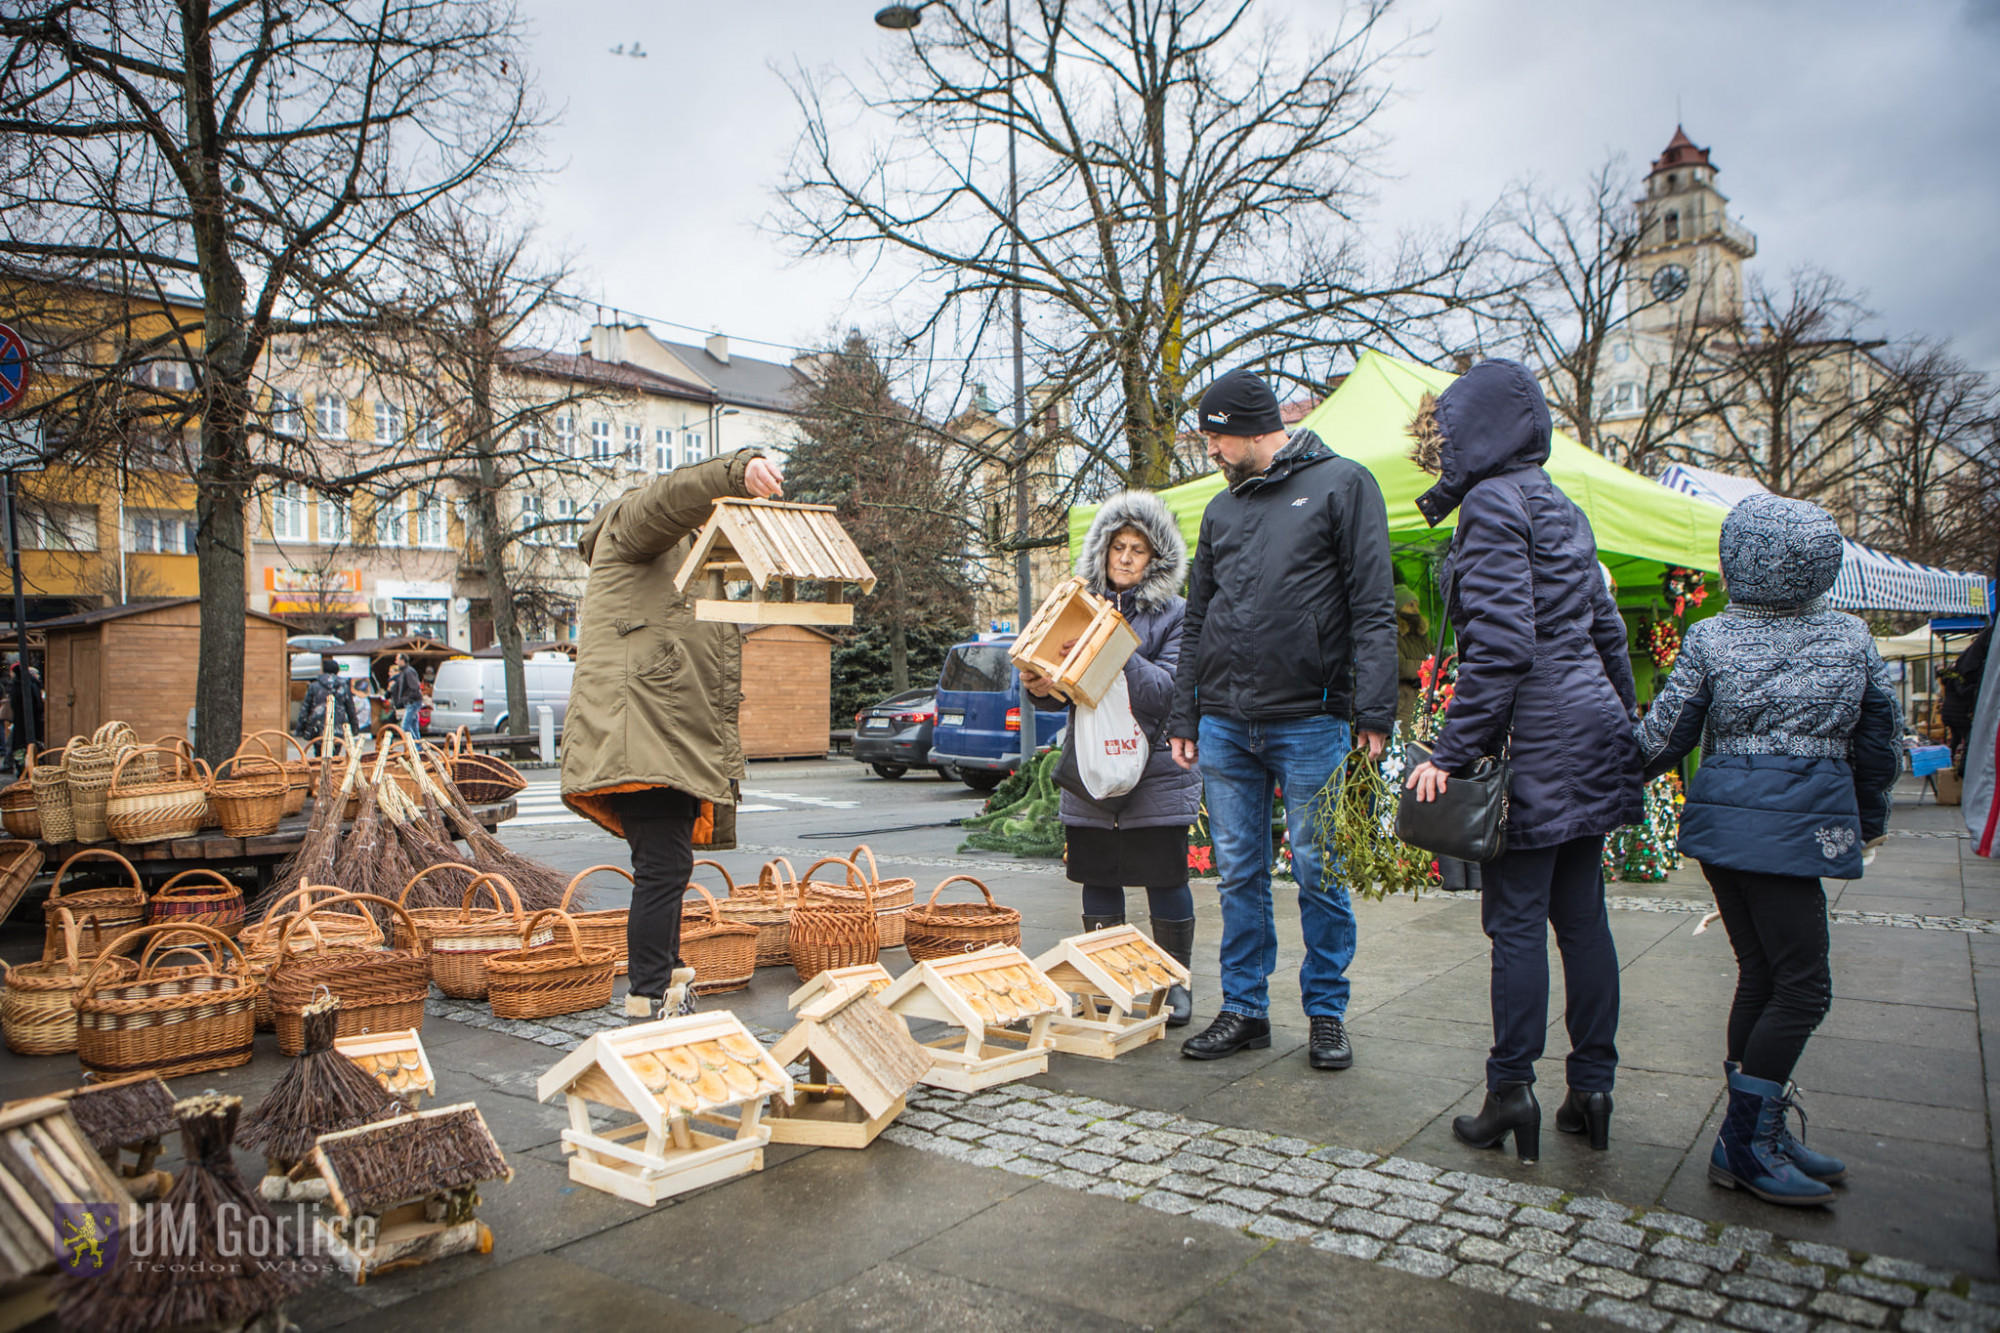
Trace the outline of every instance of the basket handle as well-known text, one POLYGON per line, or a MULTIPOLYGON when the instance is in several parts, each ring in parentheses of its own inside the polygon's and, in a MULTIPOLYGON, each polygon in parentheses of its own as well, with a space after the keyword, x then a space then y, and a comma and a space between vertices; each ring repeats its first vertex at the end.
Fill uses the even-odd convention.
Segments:
MULTIPOLYGON (((242 949, 225 934, 204 926, 189 924, 143 927, 128 934, 120 940, 135 935, 160 936, 178 933, 199 935, 212 945, 218 944, 235 956, 235 969, 246 981, 253 975, 242 949)), ((99 958, 75 998, 78 1004, 93 997, 107 975, 112 975, 126 960, 117 954, 108 951, 99 958)), ((138 979, 150 977, 147 967, 153 961, 154 947, 149 945, 138 979)), ((216 962, 210 960, 211 975, 220 975, 216 962)))
POLYGON ((687 887, 692 891, 700 893, 706 904, 705 909, 700 908, 694 910, 698 913, 705 912, 709 920, 719 923, 723 921, 716 899, 706 887, 691 881, 687 887))
POLYGON ((865 856, 869 864, 869 881, 879 887, 880 883, 879 868, 874 854, 869 846, 864 843, 857 845, 849 854, 849 859, 858 865, 859 860, 865 856))
POLYGON ((232 780, 243 780, 245 767, 257 766, 268 767, 280 781, 287 781, 283 766, 276 760, 264 754, 246 754, 240 751, 217 764, 212 772, 212 782, 223 782, 224 770, 234 767, 237 771, 232 780))
POLYGON ((629 883, 635 882, 633 874, 621 867, 607 863, 592 866, 578 872, 569 882, 560 901, 555 910, 567 911, 575 891, 582 881, 592 874, 607 871, 623 876, 629 883))
POLYGON ((348 902, 379 904, 400 917, 419 954, 429 954, 430 948, 427 938, 419 932, 413 919, 403 907, 387 898, 370 894, 340 893, 307 908, 286 923, 279 936, 276 960, 270 965, 273 975, 292 957, 287 947, 291 933, 314 916, 329 907, 348 902))
POLYGON ((48 895, 50 902, 59 898, 62 881, 77 862, 90 858, 111 860, 119 864, 131 879, 133 887, 144 897, 143 882, 132 863, 121 854, 104 848, 90 848, 78 852, 67 858, 56 873, 48 895))
POLYGON ((276 729, 265 729, 247 735, 238 747, 239 753, 254 742, 266 757, 275 759, 282 763, 289 761, 283 751, 293 748, 297 749, 300 761, 308 759, 304 744, 298 737, 276 729), (280 752, 274 754, 268 741, 262 738, 277 736, 280 742, 280 752))
POLYGON ((206 882, 199 883, 191 882, 181 891, 198 893, 204 890, 218 887, 235 891, 237 886, 215 870, 203 867, 183 871, 166 881, 153 896, 154 901, 174 896, 177 886, 181 886, 184 881, 197 881, 199 877, 206 877, 206 882))
POLYGON ((762 894, 776 897, 779 904, 783 904, 785 891, 789 886, 795 900, 802 895, 802 889, 795 870, 786 858, 779 856, 766 863, 760 870, 757 890, 762 894), (777 872, 781 866, 783 871, 782 877, 777 872))
POLYGON ((848 868, 849 875, 847 887, 858 890, 863 894, 866 907, 872 914, 875 906, 875 885, 862 877, 854 863, 837 855, 823 858, 809 867, 801 884, 800 897, 801 904, 810 896, 813 872, 823 865, 837 862, 848 868))
POLYGON ((195 922, 182 923, 163 922, 144 929, 163 931, 148 941, 138 958, 142 971, 156 957, 175 952, 199 953, 202 949, 211 947, 209 943, 194 935, 195 930, 203 928, 203 923, 195 922), (179 938, 184 935, 192 940, 179 938))
POLYGON ((713 868, 721 875, 729 896, 735 896, 737 889, 737 885, 725 867, 715 860, 703 858, 694 860, 691 867, 707 866, 713 868))
POLYGON ((439 862, 426 867, 416 872, 407 883, 396 901, 399 906, 407 906, 407 898, 419 882, 436 872, 453 869, 462 870, 476 877, 481 873, 472 866, 457 862, 439 862))
POLYGON ((970 883, 980 890, 987 905, 997 910, 999 906, 994 899, 987 885, 975 877, 964 874, 956 874, 941 881, 931 893, 926 903, 927 907, 935 905, 937 898, 944 888, 953 883, 961 881, 970 883))
POLYGON ((480 873, 468 886, 461 903, 458 920, 463 923, 469 923, 472 919, 472 904, 480 885, 486 885, 495 902, 500 914, 508 914, 511 904, 511 914, 518 927, 524 917, 518 894, 505 876, 496 872, 480 873), (502 901, 499 893, 504 888, 507 901, 502 901))
MULTIPOLYGON (((180 752, 161 745, 135 745, 126 747, 120 751, 114 764, 111 779, 106 790, 107 794, 119 791, 119 781, 125 766, 135 756, 146 753, 166 753, 174 759, 175 780, 179 779, 181 769, 189 763, 200 764, 199 760, 184 759, 180 752)), ((201 777, 202 769, 189 769, 190 774, 200 779, 205 789, 209 779, 201 777)))
POLYGON ((585 962, 580 936, 572 916, 558 908, 549 908, 537 912, 522 930, 522 953, 535 947, 530 942, 545 917, 555 917, 567 929, 572 956, 579 965, 585 962))
POLYGON ((68 908, 58 908, 58 914, 65 941, 65 953, 61 960, 72 975, 78 972, 88 960, 80 958, 81 926, 73 912, 68 908))

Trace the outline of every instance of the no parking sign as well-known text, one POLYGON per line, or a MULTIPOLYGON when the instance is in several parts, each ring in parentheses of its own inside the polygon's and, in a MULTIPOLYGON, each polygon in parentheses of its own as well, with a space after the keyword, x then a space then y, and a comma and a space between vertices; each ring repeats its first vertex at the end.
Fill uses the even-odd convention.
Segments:
POLYGON ((11 327, 0 323, 0 413, 16 407, 25 395, 29 377, 28 351, 25 342, 11 327))

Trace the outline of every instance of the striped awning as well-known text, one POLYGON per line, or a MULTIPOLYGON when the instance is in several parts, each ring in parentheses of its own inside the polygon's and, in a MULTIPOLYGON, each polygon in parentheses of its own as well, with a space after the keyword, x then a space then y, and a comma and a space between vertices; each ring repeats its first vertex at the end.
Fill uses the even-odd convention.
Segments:
MULTIPOLYGON (((1928 614, 1986 615, 1992 613, 1991 584, 1983 575, 1950 571, 1922 564, 1844 539, 1842 565, 1828 600, 1835 606, 1847 610, 1907 611, 1928 614)), ((1673 463, 1657 479, 1661 485, 1729 509, 1751 494, 1768 493, 1768 488, 1753 480, 1673 463)))

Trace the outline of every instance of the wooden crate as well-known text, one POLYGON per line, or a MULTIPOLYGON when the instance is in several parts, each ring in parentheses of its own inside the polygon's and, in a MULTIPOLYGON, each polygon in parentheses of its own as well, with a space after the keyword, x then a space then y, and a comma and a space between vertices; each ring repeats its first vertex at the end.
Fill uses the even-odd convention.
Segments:
POLYGON ((698 581, 707 594, 694 600, 696 620, 743 624, 852 625, 852 597, 870 593, 877 582, 863 555, 837 521, 833 506, 796 504, 772 500, 728 498, 716 501, 713 514, 696 536, 692 550, 676 576, 676 588, 684 594, 698 581), (825 589, 825 602, 798 601, 799 582, 817 582, 825 589), (748 601, 730 600, 726 585, 747 580, 751 589, 748 601))
POLYGON ((334 1049, 354 1060, 389 1092, 405 1101, 413 1111, 418 1109, 424 1096, 436 1096, 436 1078, 417 1029, 407 1029, 335 1038, 334 1049), (393 1067, 387 1063, 390 1057, 396 1058, 393 1067))
POLYGON ((1140 644, 1136 633, 1109 602, 1089 592, 1082 578, 1072 578, 1057 586, 1016 639, 1009 653, 1015 667, 1051 678, 1065 698, 1094 708, 1140 644), (1067 654, 1061 651, 1063 644, 1075 641, 1067 654))
POLYGON ((650 1207, 671 1196, 763 1168, 763 1150, 772 1134, 760 1117, 767 1096, 790 1096, 794 1081, 731 1012, 717 1010, 597 1033, 541 1076, 537 1086, 539 1101, 565 1097, 571 1125, 561 1136, 572 1180, 650 1207), (733 1139, 694 1130, 692 1120, 720 1121, 734 1109, 733 1139), (592 1122, 593 1105, 636 1118, 600 1133, 592 1122), (691 1082, 676 1077, 673 1069, 692 1065, 702 1076, 691 1082))
POLYGON ((1069 937, 1033 961, 1054 983, 1078 1001, 1077 1014, 1051 1019, 1050 1029, 1055 1050, 1107 1060, 1165 1036, 1167 987, 1189 984, 1189 972, 1134 926, 1127 924, 1069 937))
POLYGON ((802 1058, 808 1060, 809 1082, 795 1085, 790 1099, 773 1098, 768 1126, 773 1141, 859 1149, 865 1147, 905 1109, 907 1092, 930 1070, 934 1054, 911 1038, 905 1020, 883 1008, 866 979, 830 987, 798 1009, 798 1022, 772 1049, 772 1059, 787 1067, 802 1058))
POLYGON ((1047 1071, 1051 1017, 1069 1013, 1070 999, 1015 946, 996 945, 974 953, 916 964, 879 995, 881 1004, 907 1019, 926 1019, 955 1025, 961 1032, 924 1043, 934 1053, 932 1068, 920 1081, 938 1087, 969 1093, 1047 1071), (1009 1031, 1009 1024, 1027 1022, 1025 1032, 1009 1031))

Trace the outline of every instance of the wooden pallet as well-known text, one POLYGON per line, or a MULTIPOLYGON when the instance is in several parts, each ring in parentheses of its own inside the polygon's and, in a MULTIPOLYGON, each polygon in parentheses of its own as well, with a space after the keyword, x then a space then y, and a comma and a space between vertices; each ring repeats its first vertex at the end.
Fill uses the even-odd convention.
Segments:
POLYGON ((1072 578, 1057 586, 1016 639, 1008 655, 1017 668, 1050 678, 1059 692, 1073 702, 1095 707, 1140 644, 1136 633, 1108 601, 1089 592, 1082 578, 1072 578), (1073 643, 1067 652, 1062 651, 1064 643, 1073 643))
POLYGON ((1034 961, 1052 981, 1079 1002, 1076 1014, 1053 1019, 1050 1026, 1055 1050, 1107 1060, 1165 1037, 1167 987, 1189 984, 1189 972, 1134 926, 1127 924, 1066 938, 1034 961))
POLYGON ((955 1025, 961 1032, 923 1043, 932 1053, 932 1068, 919 1080, 933 1086, 969 1093, 1047 1071, 1051 1017, 1069 1013, 1070 999, 1015 946, 996 945, 974 953, 916 964, 880 995, 883 1006, 909 1020, 929 1020, 955 1025), (1008 1030, 1015 1023, 1027 1023, 1025 1033, 1008 1030))

